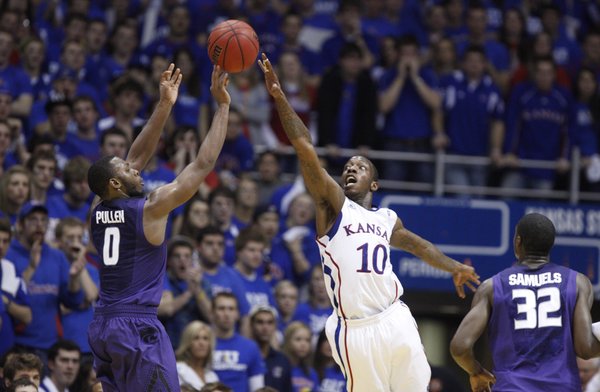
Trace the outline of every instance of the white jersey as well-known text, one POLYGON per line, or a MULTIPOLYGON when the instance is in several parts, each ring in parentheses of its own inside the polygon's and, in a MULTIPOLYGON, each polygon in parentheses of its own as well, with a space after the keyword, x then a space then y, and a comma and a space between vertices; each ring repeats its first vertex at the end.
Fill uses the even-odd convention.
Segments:
POLYGON ((398 215, 392 210, 385 208, 368 210, 347 198, 333 226, 327 234, 317 239, 322 260, 326 286, 331 302, 338 316, 344 319, 358 319, 368 317, 382 312, 399 299, 403 292, 403 288, 393 270, 390 255, 390 240, 398 215))

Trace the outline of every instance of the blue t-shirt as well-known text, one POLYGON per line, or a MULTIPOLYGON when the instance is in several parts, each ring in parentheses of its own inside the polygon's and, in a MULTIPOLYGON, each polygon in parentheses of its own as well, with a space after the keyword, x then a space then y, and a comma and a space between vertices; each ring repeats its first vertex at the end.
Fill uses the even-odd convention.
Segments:
POLYGON ((253 279, 248 278, 236 269, 234 270, 240 278, 245 288, 247 301, 251 309, 258 306, 268 306, 275 307, 275 302, 272 291, 271 285, 265 281, 263 277, 256 273, 253 279))
POLYGON ((342 392, 346 391, 346 381, 344 376, 338 365, 333 365, 325 369, 324 376, 319 385, 318 392, 342 392))
POLYGON ((589 106, 586 104, 581 102, 577 102, 572 105, 569 130, 571 144, 580 148, 582 156, 588 157, 598 153, 598 149, 597 132, 589 106))
MULTIPOLYGON (((63 304, 72 309, 76 309, 81 303, 83 299, 83 294, 81 290, 75 293, 69 292, 68 287, 70 265, 63 253, 43 243, 42 248, 40 262, 27 286, 33 318, 31 322, 22 333, 16 336, 16 344, 42 349, 49 349, 58 339, 58 333, 56 319, 58 315, 59 305, 63 304)), ((30 252, 17 240, 13 240, 5 257, 16 265, 17 273, 20 277, 29 264, 30 252)))
POLYGON ((207 271, 204 272, 203 278, 207 280, 211 288, 211 295, 212 297, 221 292, 230 292, 235 296, 238 302, 240 313, 243 316, 249 313, 250 308, 246 297, 246 293, 244 284, 239 276, 239 274, 233 270, 233 268, 226 266, 228 265, 221 264, 215 274, 211 274, 207 271))
MULTIPOLYGON (((0 261, 0 271, 1 293, 16 304, 30 307, 29 298, 27 294, 25 283, 17 273, 15 265, 9 260, 4 259, 0 261)), ((0 316, 2 319, 2 325, 0 329, 0 356, 4 355, 14 344, 15 340, 15 329, 17 323, 10 315, 3 302, 0 299, 0 307, 5 307, 3 312, 0 308, 0 316)))
POLYGON ((294 320, 301 321, 307 325, 308 325, 313 335, 314 336, 318 336, 324 328, 328 317, 332 314, 333 308, 330 306, 323 308, 318 308, 314 307, 309 303, 300 303, 297 308, 294 316, 294 320))
POLYGON ((23 94, 33 94, 33 90, 31 84, 30 79, 23 69, 19 67, 11 65, 9 65, 0 70, 0 86, 9 90, 14 100, 18 99, 23 94))
POLYGON ((235 333, 234 336, 228 339, 223 339, 217 338, 215 348, 213 354, 213 369, 217 375, 219 380, 231 388, 236 392, 249 392, 249 379, 254 376, 265 374, 266 368, 259 349, 255 342, 235 333))
POLYGON ((293 392, 309 392, 316 391, 319 384, 318 376, 315 370, 311 367, 309 370, 309 374, 306 374, 303 369, 298 366, 292 366, 292 382, 293 392))
POLYGON ((223 147, 219 156, 215 167, 217 171, 228 170, 237 175, 238 174, 249 171, 253 168, 254 162, 254 151, 251 142, 243 135, 241 134, 232 140, 225 140, 223 147))

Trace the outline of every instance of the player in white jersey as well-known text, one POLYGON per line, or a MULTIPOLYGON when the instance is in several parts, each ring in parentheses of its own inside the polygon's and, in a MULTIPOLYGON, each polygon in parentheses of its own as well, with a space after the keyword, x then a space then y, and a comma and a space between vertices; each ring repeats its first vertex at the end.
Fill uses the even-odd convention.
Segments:
POLYGON ((316 221, 318 238, 326 284, 335 313, 327 320, 326 331, 336 361, 346 376, 348 391, 404 391, 417 392, 426 391, 430 378, 430 371, 414 320, 407 306, 399 299, 403 292, 402 286, 393 272, 390 257, 390 245, 408 251, 433 266, 451 273, 459 296, 465 298, 463 284, 474 290, 474 284, 479 284, 478 277, 473 268, 458 262, 444 255, 431 243, 406 229, 393 210, 372 208, 372 195, 378 188, 376 167, 364 156, 351 157, 344 167, 341 187, 321 166, 308 130, 289 104, 267 57, 263 54, 259 64, 265 76, 266 87, 273 98, 284 129, 297 154, 305 184, 317 206, 316 221))

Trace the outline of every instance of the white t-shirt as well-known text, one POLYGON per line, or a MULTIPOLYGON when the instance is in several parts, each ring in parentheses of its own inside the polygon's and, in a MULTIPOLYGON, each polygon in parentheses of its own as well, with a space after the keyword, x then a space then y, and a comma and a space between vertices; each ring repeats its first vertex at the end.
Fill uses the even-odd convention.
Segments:
POLYGON ((206 381, 203 381, 193 369, 184 362, 178 362, 176 363, 179 380, 179 384, 182 385, 187 384, 195 389, 200 390, 206 383, 210 383, 219 381, 216 373, 211 370, 206 369, 204 377, 206 381))

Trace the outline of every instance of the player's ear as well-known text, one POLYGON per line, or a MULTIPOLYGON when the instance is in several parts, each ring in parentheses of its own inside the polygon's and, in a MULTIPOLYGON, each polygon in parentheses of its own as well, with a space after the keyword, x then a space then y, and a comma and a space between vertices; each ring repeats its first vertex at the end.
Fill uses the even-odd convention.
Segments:
POLYGON ((370 187, 371 192, 376 192, 378 190, 379 186, 379 185, 377 181, 372 181, 370 187))
POLYGON ((118 179, 114 177, 109 180, 109 185, 115 189, 120 189, 122 185, 122 184, 119 179, 118 179))

